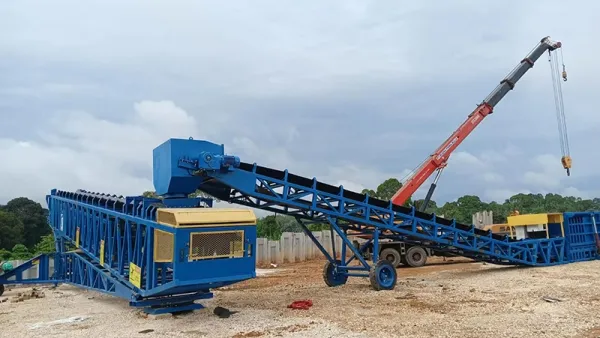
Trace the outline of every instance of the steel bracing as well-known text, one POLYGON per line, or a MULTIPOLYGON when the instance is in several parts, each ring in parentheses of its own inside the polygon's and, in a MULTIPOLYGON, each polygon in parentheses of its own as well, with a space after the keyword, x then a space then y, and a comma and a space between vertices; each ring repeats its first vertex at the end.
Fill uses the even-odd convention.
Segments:
MULTIPOLYGON (((439 244, 453 247, 453 251, 463 250, 467 253, 475 253, 490 260, 507 261, 515 264, 530 265, 548 265, 560 263, 565 259, 564 246, 564 238, 557 238, 538 240, 513 241, 506 237, 499 236, 450 220, 440 218, 433 214, 420 213, 413 208, 401 207, 346 190, 342 186, 334 187, 320 182, 315 179, 306 179, 290 174, 287 170, 282 172, 252 164, 242 163, 238 170, 237 175, 215 171, 206 173, 221 184, 230 188, 230 194, 226 200, 235 203, 331 224, 336 232, 343 229, 358 232, 372 231, 388 232, 416 240, 429 241, 437 248, 439 244), (253 183, 250 189, 243 189, 250 186, 246 180, 253 183)), ((214 190, 208 186, 207 192, 214 190)))
POLYGON ((37 257, 9 272, 0 276, 0 284, 27 283, 67 283, 127 299, 131 306, 141 307, 150 313, 177 312, 202 308, 193 301, 212 297, 211 289, 255 277, 252 246, 255 241, 255 229, 251 226, 228 226, 228 230, 246 231, 246 239, 244 255, 235 260, 222 259, 217 262, 209 257, 203 260, 190 258, 190 252, 184 250, 192 235, 209 234, 219 226, 199 228, 192 226, 181 229, 156 222, 158 209, 212 207, 212 200, 204 198, 176 198, 165 200, 138 196, 126 197, 87 192, 82 190, 74 192, 54 190, 46 197, 49 209, 49 223, 54 233, 57 253, 52 255, 54 272, 49 274, 50 254, 37 257), (23 272, 34 265, 40 264, 40 278, 22 279, 23 272), (158 243, 157 231, 168 238, 158 243), (13 280, 7 280, 13 276, 18 276, 13 280))
POLYGON ((225 155, 224 146, 191 139, 171 139, 154 149, 154 183, 157 193, 164 198, 126 197, 81 191, 73 192, 54 190, 47 197, 50 224, 55 238, 56 254, 37 256, 24 264, 0 275, 0 294, 4 284, 49 283, 67 283, 128 299, 130 306, 141 307, 151 313, 176 312, 202 308, 194 301, 213 297, 210 290, 255 277, 256 237, 256 216, 248 209, 212 208, 213 199, 186 197, 198 189, 223 201, 293 216, 327 259, 323 272, 324 281, 329 287, 345 284, 348 277, 368 277, 375 290, 388 290, 394 288, 397 280, 396 268, 388 261, 378 257, 380 239, 390 238, 429 247, 435 250, 498 264, 533 266, 548 266, 598 258, 600 212, 563 213, 561 224, 548 224, 547 238, 515 240, 457 222, 377 199, 309 178, 241 161, 237 156, 225 155), (343 245, 337 249, 332 235, 332 253, 328 252, 309 230, 308 225, 315 222, 330 224, 331 232, 341 237, 343 245), (369 240, 361 245, 351 241, 351 235, 365 235, 369 240), (36 265, 40 267, 38 276, 25 278, 24 273, 36 265), (374 247, 371 263, 363 256, 366 246, 374 247))
POLYGON ((414 208, 403 207, 362 194, 346 190, 343 186, 334 186, 323 183, 314 178, 308 178, 293 174, 286 170, 281 171, 241 161, 235 156, 224 154, 224 147, 204 141, 171 139, 155 150, 155 163, 159 163, 162 169, 155 172, 155 185, 162 187, 160 193, 168 194, 178 192, 183 189, 199 189, 224 201, 293 216, 303 224, 304 230, 329 260, 330 277, 325 278, 328 284, 344 283, 348 276, 369 276, 375 289, 385 289, 391 287, 384 279, 395 282, 395 272, 377 257, 379 239, 393 237, 459 255, 498 264, 533 266, 546 266, 569 262, 565 237, 522 240, 518 241, 451 220, 418 211, 414 208), (343 241, 342 253, 330 255, 314 238, 305 225, 307 221, 331 224, 331 232, 337 233, 343 241), (360 247, 354 246, 347 235, 350 230, 355 234, 370 234, 375 247, 373 260, 374 264, 370 264, 363 258, 360 247), (157 180, 166 176, 178 178, 178 186, 157 180), (348 248, 353 254, 349 260, 341 260, 348 248), (359 261, 358 265, 349 265, 354 260, 359 261), (183 182, 189 179, 189 188, 183 182))

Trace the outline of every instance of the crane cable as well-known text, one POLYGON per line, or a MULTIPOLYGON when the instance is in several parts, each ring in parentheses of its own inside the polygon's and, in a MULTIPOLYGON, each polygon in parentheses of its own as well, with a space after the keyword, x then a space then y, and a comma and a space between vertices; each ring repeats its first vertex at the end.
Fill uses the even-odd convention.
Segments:
MULTIPOLYGON (((559 73, 559 67, 558 56, 550 50, 549 52, 549 61, 551 68, 551 72, 553 83, 554 97, 556 114, 562 155, 561 162, 564 168, 567 172, 567 175, 570 176, 571 161, 565 114, 564 111, 564 106, 561 83, 559 73)), ((562 80, 567 82, 567 74, 566 72, 561 47, 560 51, 560 55, 562 67, 562 80)))
POLYGON ((426 162, 428 161, 431 156, 426 157, 421 163, 416 166, 411 170, 404 176, 398 181, 403 185, 416 174, 417 170, 426 162))

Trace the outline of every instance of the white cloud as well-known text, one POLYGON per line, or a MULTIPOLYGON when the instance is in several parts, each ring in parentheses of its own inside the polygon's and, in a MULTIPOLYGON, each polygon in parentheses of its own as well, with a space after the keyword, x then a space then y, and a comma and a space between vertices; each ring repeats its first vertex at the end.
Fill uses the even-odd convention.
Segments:
POLYGON ((4 161, 0 169, 0 203, 18 196, 28 196, 42 202, 44 196, 53 188, 68 190, 83 189, 109 193, 137 195, 144 191, 153 189, 151 178, 152 149, 170 137, 186 137, 197 134, 202 130, 196 120, 172 102, 166 101, 143 101, 135 104, 133 114, 126 114, 127 118, 125 123, 106 121, 84 112, 69 112, 56 115, 49 126, 40 131, 42 141, 20 141, 9 139, 0 139, 0 157, 13 160, 4 161))
MULTIPOLYGON (((0 202, 23 195, 39 198, 53 187, 68 189, 83 188, 122 194, 136 194, 152 187, 150 179, 152 149, 170 137, 192 137, 225 144, 227 152, 240 156, 243 160, 290 171, 354 190, 373 189, 388 177, 402 178, 444 140, 540 38, 548 34, 563 41, 570 80, 563 85, 574 162, 573 176, 567 180, 556 156, 535 156, 557 153, 551 92, 545 57, 528 74, 450 159, 434 198, 438 203, 468 193, 501 200, 516 192, 567 191, 593 196, 600 186, 585 186, 599 181, 594 150, 600 139, 595 132, 594 90, 600 83, 600 72, 587 34, 600 28, 594 16, 599 3, 525 2, 517 12, 501 3, 482 6, 474 0, 464 0, 442 5, 416 2, 399 6, 393 1, 349 2, 334 5, 319 1, 295 4, 293 9, 279 2, 235 3, 108 1, 80 5, 71 0, 40 4, 25 0, 1 4, 0 39, 0 116, 0 155, 9 160, 0 165, 0 202), (549 33, 546 18, 561 15, 561 24, 549 33), (486 26, 473 30, 472 17, 486 17, 486 26)), ((423 197, 429 181, 416 194, 423 197)))
POLYGON ((521 182, 526 185, 538 189, 559 189, 566 176, 564 170, 558 157, 548 154, 535 156, 531 161, 533 167, 532 170, 526 171, 522 177, 521 182))
POLYGON ((504 177, 501 175, 497 173, 491 172, 487 172, 483 174, 483 179, 485 182, 492 183, 499 183, 504 181, 504 177))
POLYGON ((468 152, 464 151, 457 151, 451 155, 448 161, 448 166, 451 167, 453 172, 462 173, 470 173, 479 172, 486 168, 487 164, 481 159, 474 155, 468 152))

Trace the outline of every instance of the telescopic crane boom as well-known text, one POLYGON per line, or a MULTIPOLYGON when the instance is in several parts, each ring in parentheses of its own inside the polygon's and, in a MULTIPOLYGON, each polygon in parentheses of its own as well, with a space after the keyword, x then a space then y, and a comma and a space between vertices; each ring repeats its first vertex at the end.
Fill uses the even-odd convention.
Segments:
MULTIPOLYGON (((515 85, 543 54, 548 50, 552 69, 555 100, 559 122, 559 132, 561 136, 561 144, 563 155, 561 161, 569 176, 570 175, 571 159, 568 153, 568 143, 566 139, 566 128, 564 124, 564 113, 562 103, 562 95, 560 91, 560 82, 556 73, 558 69, 558 63, 552 52, 562 47, 561 42, 554 42, 548 37, 544 37, 537 45, 500 83, 468 117, 452 135, 426 160, 418 167, 392 198, 392 202, 397 205, 403 205, 426 180, 436 171, 435 177, 431 186, 420 209, 425 210, 435 189, 441 173, 446 166, 450 155, 483 120, 487 116, 492 113, 494 108, 515 85)), ((566 82, 566 73, 563 63, 562 79, 566 82)))

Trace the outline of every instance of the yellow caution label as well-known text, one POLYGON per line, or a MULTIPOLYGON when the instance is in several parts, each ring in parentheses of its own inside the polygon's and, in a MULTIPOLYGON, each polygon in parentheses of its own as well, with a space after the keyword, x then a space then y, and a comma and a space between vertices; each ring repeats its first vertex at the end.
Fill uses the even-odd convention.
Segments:
POLYGON ((134 264, 134 263, 130 262, 129 271, 129 281, 135 286, 140 289, 141 289, 141 268, 134 264))
POLYGON ((78 249, 79 248, 80 238, 80 227, 78 227, 77 226, 76 231, 75 245, 78 249))
POLYGON ((104 257, 105 249, 104 251, 105 244, 104 240, 101 240, 100 243, 100 265, 104 266, 104 257))

